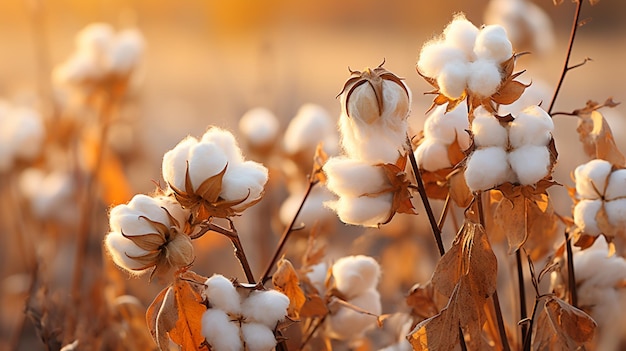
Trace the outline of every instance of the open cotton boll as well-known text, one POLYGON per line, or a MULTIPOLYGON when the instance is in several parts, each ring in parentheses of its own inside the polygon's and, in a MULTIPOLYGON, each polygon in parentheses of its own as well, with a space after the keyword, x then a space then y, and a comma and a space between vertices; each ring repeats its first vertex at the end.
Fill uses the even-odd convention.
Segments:
POLYGON ((618 198, 622 198, 626 197, 626 169, 619 169, 612 172, 609 177, 608 182, 605 193, 605 200, 612 200, 618 198))
POLYGON ((419 167, 427 171, 433 172, 445 168, 451 167, 452 165, 448 157, 448 146, 435 139, 426 139, 421 142, 414 153, 419 167))
POLYGON ((88 25, 78 32, 75 40, 75 44, 78 50, 90 52, 98 55, 102 55, 108 51, 114 39, 115 32, 112 26, 106 23, 93 23, 88 25))
POLYGON ((149 252, 139 247, 129 239, 125 238, 119 231, 112 231, 105 236, 104 245, 112 259, 117 266, 121 267, 134 274, 142 274, 148 271, 144 264, 137 260, 130 257, 140 257, 149 253, 149 252))
POLYGON ((365 194, 376 193, 388 187, 389 183, 381 167, 379 167, 354 159, 341 156, 329 158, 323 167, 324 172, 327 176, 327 181, 326 185, 329 190, 340 196, 350 196, 357 197, 365 194))
POLYGON ((332 272, 337 289, 348 297, 348 299, 359 295, 368 289, 376 288, 381 272, 379 264, 374 258, 362 255, 342 257, 333 264, 332 268, 332 272))
POLYGON ((471 74, 469 64, 465 62, 455 61, 447 64, 442 68, 437 78, 437 83, 442 94, 452 99, 459 99, 464 92, 468 83, 468 78, 471 74))
POLYGON ((246 347, 246 350, 251 351, 272 351, 277 342, 273 333, 272 330, 265 325, 257 323, 243 323, 241 326, 241 330, 246 347))
POLYGON ((45 135, 45 129, 41 115, 35 109, 24 107, 15 107, 11 109, 9 120, 12 120, 15 125, 12 129, 13 146, 16 156, 25 160, 30 160, 38 155, 42 147, 45 135))
POLYGON ((429 115, 424 124, 424 137, 428 139, 436 139, 447 145, 452 144, 456 138, 461 148, 466 149, 469 145, 469 135, 465 130, 469 129, 467 109, 467 104, 465 100, 451 111, 446 112, 447 106, 443 105, 437 106, 429 115))
POLYGON ((201 139, 201 142, 212 142, 219 146, 222 151, 224 152, 230 163, 238 163, 243 162, 244 158, 241 150, 233 134, 229 131, 222 129, 218 127, 212 126, 204 133, 201 139))
POLYGON ((245 199, 247 200, 233 207, 235 209, 243 207, 262 196, 264 188, 269 176, 268 169, 261 164, 253 161, 245 161, 244 163, 229 165, 222 180, 222 187, 220 195, 224 200, 231 201, 245 199))
MULTIPOLYGON (((200 142, 189 149, 189 152, 186 158, 188 165, 188 171, 190 180, 194 190, 198 189, 203 182, 208 179, 224 170, 228 163, 228 160, 223 152, 216 144, 208 142, 200 142)), ((176 170, 183 175, 178 175, 177 179, 184 178, 187 167, 176 170)), ((183 187, 177 189, 185 190, 183 182, 183 187)), ((178 163, 183 163, 179 161, 178 163)))
POLYGON ((259 290, 251 292, 247 299, 242 302, 241 308, 244 315, 248 320, 260 323, 272 329, 276 326, 276 323, 282 320, 286 317, 288 308, 290 301, 288 297, 282 293, 276 290, 257 291, 259 290))
POLYGON ((239 129, 245 137, 249 144, 255 147, 260 147, 273 144, 272 143, 276 140, 280 126, 279 122, 275 114, 267 108, 257 107, 249 110, 243 115, 239 121, 239 129))
POLYGON ((599 235, 601 231, 596 220, 596 216, 604 203, 600 200, 588 200, 584 199, 579 202, 575 205, 573 213, 574 221, 577 227, 583 232, 589 235, 595 236, 599 235))
POLYGON ((499 25, 487 25, 481 29, 476 38, 474 48, 474 52, 479 59, 493 60, 497 63, 501 63, 512 57, 513 54, 512 45, 507 36, 505 29, 499 25))
MULTIPOLYGON (((368 314, 361 313, 346 307, 342 307, 335 313, 330 315, 329 320, 328 329, 329 335, 333 338, 343 340, 348 340, 355 339, 361 336, 368 330, 376 326, 376 317, 368 314)), ((376 315, 378 315, 382 312, 382 308, 380 298, 380 294, 374 289, 365 290, 361 295, 347 301, 351 304, 376 315)))
POLYGON ((371 164, 386 163, 395 163, 404 147, 408 125, 406 118, 398 123, 404 128, 396 129, 391 129, 383 122, 374 123, 370 125, 358 120, 351 119, 347 114, 342 113, 339 120, 339 126, 341 133, 341 144, 346 154, 351 158, 360 160, 371 164))
POLYGON ((482 97, 487 97, 493 95, 497 90, 503 78, 498 65, 493 61, 485 59, 480 59, 470 63, 468 69, 469 73, 467 79, 467 86, 470 91, 475 94, 482 97))
POLYGON ((443 41, 435 41, 427 42, 421 49, 417 65, 419 72, 428 77, 434 78, 438 76, 445 65, 452 62, 468 62, 467 56, 462 48, 450 44, 443 41))
POLYGON ((309 279, 311 283, 317 290, 320 295, 324 294, 326 290, 325 283, 328 272, 328 264, 325 262, 321 262, 317 264, 312 266, 311 266, 309 271, 306 274, 309 279))
POLYGON ((506 128, 501 125, 497 118, 488 112, 482 107, 478 107, 474 112, 475 117, 472 123, 471 129, 474 136, 474 143, 479 147, 490 147, 494 146, 502 148, 506 147, 508 143, 508 132, 506 128))
POLYGON ((457 48, 460 48, 465 54, 467 59, 471 62, 474 58, 474 54, 473 49, 479 30, 474 24, 467 20, 463 14, 457 14, 444 30, 445 42, 457 48))
POLYGON ((509 131, 509 141, 512 147, 517 148, 526 145, 531 145, 546 146, 552 137, 551 133, 554 129, 554 125, 552 119, 546 111, 536 105, 530 105, 520 112, 510 124, 509 131))
POLYGON ((385 193, 375 197, 364 196, 358 197, 340 197, 337 201, 324 203, 336 212, 342 222, 347 224, 358 225, 368 227, 377 227, 388 219, 391 214, 392 206, 393 194, 389 193, 385 193))
POLYGON ((512 171, 507 159, 507 154, 505 150, 499 147, 489 147, 487 148, 475 150, 471 155, 466 165, 465 173, 465 179, 467 184, 471 191, 485 190, 493 188, 509 180, 511 176, 512 171))
POLYGON ((527 145, 522 146, 522 147, 515 149, 508 154, 508 158, 511 168, 516 174, 520 184, 525 185, 530 185, 535 184, 550 173, 550 152, 545 146, 527 145))
MULTIPOLYGON (((170 225, 170 220, 167 213, 161 206, 169 206, 168 202, 162 198, 155 198, 142 194, 136 194, 128 204, 122 204, 114 207, 109 214, 109 222, 110 226, 113 231, 123 231, 125 235, 130 236, 147 234, 154 231, 153 227, 144 219, 139 217, 145 217, 152 221, 165 224, 168 228, 170 225)), ((176 211, 173 205, 171 215, 182 223, 185 219, 183 210, 176 211)))
POLYGON ((204 312, 201 321, 202 327, 201 331, 207 342, 213 351, 239 351, 243 350, 243 343, 240 336, 240 330, 237 324, 230 321, 230 317, 222 310, 210 308, 204 312))
POLYGON ((598 199, 604 195, 608 179, 611 172, 612 166, 609 162, 601 159, 594 159, 577 167, 574 172, 574 176, 576 181, 576 191, 580 198, 587 199, 598 199))
POLYGON ((295 116, 289 123, 285 132, 283 140, 285 151, 290 154, 294 154, 306 150, 312 150, 321 142, 323 142, 325 151, 331 155, 336 153, 338 146, 338 138, 336 124, 326 109, 319 105, 311 103, 306 103, 299 108, 295 116))
POLYGON ((204 293, 205 296, 209 301, 212 308, 216 308, 229 313, 239 314, 241 310, 241 300, 239 294, 231 281, 222 275, 218 274, 215 274, 207 279, 205 283, 204 283, 206 287, 204 293))
POLYGON ((604 204, 605 209, 608 219, 609 223, 614 227, 626 227, 626 199, 623 198, 610 201, 606 201, 604 204))
POLYGON ((188 136, 177 144, 174 148, 166 152, 163 157, 162 164, 162 175, 167 184, 175 187, 181 190, 185 190, 185 183, 188 161, 190 150, 198 144, 198 140, 194 137, 188 136))
POLYGON ((64 62, 53 69, 52 76, 52 81, 59 86, 81 83, 88 80, 97 79, 104 74, 103 68, 99 64, 94 54, 90 52, 77 51, 64 62))
POLYGON ((127 74, 137 65, 144 50, 145 44, 143 36, 139 30, 135 29, 127 29, 119 32, 111 44, 111 48, 108 52, 109 68, 113 73, 120 74, 127 74))

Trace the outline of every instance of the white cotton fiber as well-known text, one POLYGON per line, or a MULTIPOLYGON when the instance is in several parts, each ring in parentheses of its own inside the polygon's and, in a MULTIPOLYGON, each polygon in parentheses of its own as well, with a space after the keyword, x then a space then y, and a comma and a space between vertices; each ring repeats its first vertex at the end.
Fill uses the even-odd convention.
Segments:
POLYGON ((241 310, 241 302, 239 294, 231 281, 222 275, 219 274, 215 274, 207 279, 205 283, 206 288, 204 293, 210 304, 214 308, 219 309, 228 313, 233 313, 238 314, 241 310))
POLYGON ((400 83, 387 79, 383 79, 382 87, 383 109, 380 121, 383 132, 388 130, 405 135, 407 128, 407 124, 406 120, 409 115, 411 103, 411 91, 404 81, 401 80, 400 83))
POLYGON ((609 223, 614 227, 618 227, 622 228, 626 227, 626 199, 623 198, 610 201, 606 201, 604 204, 605 209, 608 219, 609 223))
POLYGON ((419 57, 417 65, 420 73, 428 77, 434 78, 438 76, 445 65, 452 62, 467 62, 466 54, 461 49, 442 41, 432 41, 425 44, 422 48, 419 57))
POLYGON ((376 227, 387 220, 391 216, 393 194, 386 193, 375 197, 361 196, 363 197, 341 197, 335 202, 326 203, 326 205, 335 210, 341 221, 347 224, 358 225, 369 227, 376 227))
MULTIPOLYGON (((223 152, 216 144, 208 142, 200 142, 191 148, 187 157, 187 159, 189 166, 189 177, 193 186, 193 190, 197 190, 204 181, 221 172, 227 166, 228 160, 223 152)), ((178 177, 184 177, 187 166, 177 171, 182 174, 178 177)), ((185 191, 184 187, 179 189, 185 191)))
POLYGON ((595 159, 577 167, 574 172, 574 176, 576 181, 576 191, 580 198, 587 199, 597 199, 604 195, 608 179, 611 172, 612 165, 607 161, 599 159, 595 159))
MULTIPOLYGON (((335 314, 330 315, 328 329, 329 333, 332 338, 343 340, 350 340, 355 339, 361 336, 368 330, 376 326, 376 317, 356 311, 347 307, 341 307, 335 314)), ((382 308, 380 300, 380 294, 374 289, 369 289, 357 297, 348 301, 349 303, 373 314, 378 315, 382 312, 382 308)))
POLYGON ((92 53, 98 55, 104 54, 105 52, 109 50, 115 35, 113 27, 106 23, 92 23, 83 28, 80 32, 77 33, 75 40, 75 44, 78 50, 92 53))
POLYGON ((536 183, 540 180, 548 175, 550 171, 550 152, 545 146, 526 145, 513 150, 508 154, 508 158, 511 168, 516 174, 520 184, 525 185, 531 185, 536 183))
POLYGON ((482 107, 480 107, 475 110, 475 117, 472 123, 471 129, 474 135, 474 143, 479 147, 490 147, 494 146, 502 148, 506 148, 508 141, 508 133, 506 128, 501 125, 497 118, 488 112, 482 107))
POLYGON ((444 65, 437 77, 437 83, 439 86, 440 92, 451 99, 459 99, 464 92, 468 83, 468 78, 471 74, 470 67, 466 62, 455 61, 444 65))
POLYGON ((120 267, 124 268, 132 273, 140 274, 146 271, 135 271, 144 267, 144 265, 130 257, 139 257, 148 254, 149 252, 140 248, 129 239, 126 238, 119 232, 114 231, 107 234, 104 241, 105 247, 116 265, 120 267))
POLYGON ((122 75, 127 74, 136 66, 144 50, 145 44, 143 36, 139 30, 135 29, 127 29, 118 32, 112 43, 111 47, 107 54, 109 60, 108 65, 109 70, 113 73, 122 75))
POLYGON ((382 163, 395 163, 404 147, 408 125, 405 118, 402 123, 406 126, 405 130, 396 131, 388 129, 382 122, 369 125, 361 121, 352 119, 342 112, 339 121, 339 127, 342 135, 341 144, 345 152, 349 157, 373 164, 382 163))
POLYGON ((626 197, 626 169, 619 169, 612 172, 609 177, 608 182, 605 193, 605 200, 612 200, 618 198, 622 198, 626 197))
POLYGON ((276 346, 277 342, 273 333, 271 329, 266 326, 262 324, 256 323, 245 323, 241 325, 241 330, 246 347, 246 351, 270 351, 276 346))
POLYGON ((253 161, 246 161, 236 165, 229 166, 222 180, 222 187, 220 195, 222 198, 228 201, 240 200, 246 198, 248 199, 241 204, 232 208, 239 208, 259 198, 263 193, 265 185, 268 179, 269 173, 268 169, 261 164, 253 161))
POLYGON ((279 122, 275 114, 267 108, 257 107, 249 110, 243 115, 239 121, 238 128, 245 137, 249 144, 254 147, 261 147, 272 144, 276 140, 280 126, 279 122))
POLYGON ((453 20, 444 30, 445 43, 460 49, 465 53, 467 60, 473 60, 475 55, 473 51, 474 46, 479 30, 476 26, 466 19, 464 15, 458 14, 453 20))
POLYGON ((448 145, 454 142, 457 137, 462 148, 467 148, 469 145, 469 135, 465 130, 469 128, 467 109, 467 103, 464 101, 451 111, 446 113, 446 105, 437 106, 428 116, 424 124, 424 137, 427 139, 435 139, 441 141, 443 144, 448 145))
POLYGON ((324 295, 326 290, 325 283, 328 272, 328 264, 325 262, 321 262, 317 264, 310 267, 310 271, 306 273, 307 276, 312 285, 315 287, 320 295, 324 295))
POLYGON ((11 110, 11 114, 8 119, 13 122, 12 134, 13 148, 16 157, 26 160, 30 160, 36 157, 39 153, 43 144, 45 133, 45 127, 41 116, 35 109, 24 107, 15 107, 11 110))
POLYGON ((601 231, 596 220, 596 216, 598 212, 602 206, 603 202, 600 200, 582 200, 575 205, 573 213, 575 225, 586 234, 595 236, 599 235, 601 231))
POLYGON ((335 121, 331 117, 327 111, 321 106, 312 103, 308 103, 301 106, 289 124, 284 134, 284 147, 288 154, 293 154, 308 149, 313 150, 319 142, 323 141, 325 149, 329 148, 334 151, 337 147, 338 139, 335 121))
POLYGON ((166 152, 163 157, 162 166, 162 175, 167 184, 175 187, 185 192, 185 178, 190 150, 198 144, 198 140, 194 137, 188 136, 177 144, 174 148, 166 152))
POLYGON ((240 332, 238 324, 230 321, 230 317, 222 310, 212 308, 204 312, 201 322, 202 324, 202 334, 206 339, 212 350, 219 351, 239 351, 243 350, 243 343, 240 336, 240 332))
MULTIPOLYGON (((311 191, 300 211, 295 223, 302 223, 306 227, 312 227, 316 222, 323 223, 336 217, 331 210, 324 206, 324 202, 333 200, 334 196, 325 186, 316 186, 311 191)), ((300 191, 292 194, 282 202, 279 212, 279 216, 281 221, 285 226, 289 225, 297 211, 304 198, 304 191, 300 191)))
POLYGON ((350 196, 355 197, 370 193, 375 193, 389 187, 389 183, 381 167, 374 166, 368 163, 342 156, 334 157, 328 159, 323 168, 324 171, 327 176, 327 188, 339 196, 350 196))
POLYGON ((244 158, 241 150, 238 145, 237 141, 234 136, 230 131, 213 126, 211 126, 203 135, 200 142, 212 142, 219 146, 228 159, 230 163, 238 163, 243 162, 244 158))
POLYGON ((424 139, 417 148, 415 152, 416 161, 421 169, 432 172, 452 166, 448 156, 448 146, 435 139, 424 139))
POLYGON ((530 105, 520 112, 510 124, 509 133, 509 140, 512 147, 517 148, 526 145, 531 145, 546 146, 552 137, 551 133, 554 129, 554 125, 552 119, 545 110, 536 105, 530 105))
POLYGON ((344 257, 336 261, 332 267, 332 272, 337 289, 350 298, 360 295, 366 290, 375 288, 378 282, 381 272, 378 262, 372 257, 361 255, 344 257))
POLYGON ((241 307, 244 315, 249 321, 261 323, 272 329, 276 326, 276 323, 284 319, 287 314, 287 308, 290 302, 288 297, 282 293, 276 290, 257 291, 259 290, 251 292, 247 299, 244 300, 241 307))
POLYGON ((505 29, 499 25, 487 25, 481 29, 476 38, 474 49, 475 53, 479 59, 493 60, 497 63, 503 62, 510 58, 513 54, 512 45, 507 36, 505 29))
POLYGON ((487 148, 475 150, 471 155, 466 165, 465 174, 465 179, 467 184, 471 191, 485 190, 490 189, 510 180, 512 171, 507 160, 507 154, 505 150, 499 147, 489 147, 487 148))
POLYGON ((499 67, 494 61, 483 59, 479 59, 469 64, 469 74, 467 80, 467 87, 472 93, 481 97, 487 97, 493 95, 497 90, 501 83, 502 77, 499 67))

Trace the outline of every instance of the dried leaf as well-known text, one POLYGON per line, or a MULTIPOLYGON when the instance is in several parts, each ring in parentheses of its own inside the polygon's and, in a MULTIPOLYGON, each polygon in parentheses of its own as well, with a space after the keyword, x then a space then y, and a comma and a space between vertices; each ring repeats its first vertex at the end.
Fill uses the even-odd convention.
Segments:
POLYGON ((318 182, 323 184, 326 183, 327 177, 323 171, 323 167, 327 160, 328 160, 328 156, 324 150, 322 141, 317 145, 313 159, 313 163, 312 174, 310 181, 318 182))
POLYGON ((528 86, 518 81, 510 80, 505 84, 501 86, 498 90, 492 97, 493 101, 499 104, 507 105, 512 103, 518 100, 528 86))
POLYGON ((399 157, 395 164, 388 163, 386 164, 379 164, 390 184, 390 188, 382 191, 379 193, 385 193, 389 192, 393 193, 393 199, 391 213, 388 219, 380 224, 386 224, 393 218, 396 213, 417 214, 411 200, 412 196, 409 187, 411 183, 408 179, 405 169, 409 155, 399 156, 399 157))
POLYGON ((328 314, 329 312, 328 308, 325 301, 317 294, 313 294, 306 296, 306 300, 303 305, 300 311, 300 318, 309 318, 322 317, 328 314))
POLYGON ((435 301, 435 292, 430 281, 425 284, 417 284, 412 287, 406 299, 406 303, 412 309, 412 313, 422 319, 426 319, 432 317, 438 313, 439 309, 435 301))
POLYGON ((291 262, 283 258, 281 258, 277 263, 277 270, 272 277, 272 281, 276 289, 282 292, 289 298, 290 302, 288 309, 288 316, 293 319, 298 319, 300 316, 300 311, 306 301, 305 295, 300 285, 298 276, 291 262))
POLYGON ((579 138, 583 145, 584 149, 589 157, 603 159, 619 167, 626 167, 626 159, 622 153, 618 149, 609 125, 600 112, 593 110, 588 112, 584 109, 577 112, 580 118, 577 130, 579 134, 579 138))
POLYGON ((536 325, 536 331, 535 344, 538 350, 576 350, 593 339, 595 333, 596 323, 591 317, 584 312, 568 304, 564 301, 555 297, 549 297, 545 302, 543 314, 538 319, 536 325))
POLYGON ((155 298, 147 310, 146 315, 146 320, 151 334, 159 349, 160 350, 167 350, 169 346, 169 340, 168 333, 173 327, 175 325, 178 318, 178 314, 175 308, 175 301, 174 290, 172 286, 169 286, 161 291, 155 298))
POLYGON ((457 169, 448 176, 449 192, 450 195, 455 204, 461 208, 465 208, 469 206, 473 198, 473 196, 468 186, 467 185, 463 171, 463 169, 457 169))
POLYGON ((494 223, 502 233, 506 236, 508 244, 508 254, 511 254, 520 248, 526 241, 529 233, 528 222, 528 199, 522 196, 518 196, 512 199, 503 198, 494 211, 494 223))

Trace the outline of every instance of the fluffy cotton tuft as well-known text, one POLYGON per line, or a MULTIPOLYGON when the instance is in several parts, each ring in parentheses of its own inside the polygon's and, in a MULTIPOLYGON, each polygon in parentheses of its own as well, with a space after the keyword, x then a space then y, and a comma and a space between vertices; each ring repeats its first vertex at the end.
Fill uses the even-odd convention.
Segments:
MULTIPOLYGON (((342 307, 335 313, 330 316, 329 321, 328 330, 331 337, 342 340, 346 340, 355 339, 361 336, 368 330, 376 326, 376 317, 371 315, 361 313, 346 307, 342 307)), ((380 294, 374 289, 368 289, 358 296, 348 301, 352 305, 356 306, 376 315, 378 315, 382 312, 382 308, 380 298, 380 294)))
POLYGON ((437 77, 440 73, 446 63, 455 62, 463 62, 467 61, 467 56, 462 49, 456 47, 450 44, 445 43, 442 41, 433 41, 427 43, 422 47, 418 61, 417 66, 420 72, 427 77, 437 77))
POLYGON ((202 326, 202 334, 211 347, 212 350, 219 351, 241 351, 243 348, 243 343, 240 336, 240 330, 237 324, 230 321, 230 317, 223 311, 219 309, 215 309, 211 308, 204 312, 201 322, 202 326))
POLYGON ((76 220, 77 216, 74 196, 76 189, 74 180, 69 172, 58 170, 48 173, 36 168, 29 168, 21 172, 19 180, 19 188, 23 195, 29 200, 33 213, 41 219, 48 219, 53 218, 68 223, 76 220))
POLYGON ((464 62, 451 62, 444 66, 437 77, 437 83, 440 89, 441 93, 453 99, 459 99, 465 91, 468 82, 468 78, 471 74, 468 64, 464 62))
POLYGON ((448 146, 435 139, 426 139, 421 142, 414 153, 419 167, 427 171, 433 172, 445 168, 451 167, 452 165, 448 157, 448 146))
POLYGON ((290 122, 284 134, 284 147, 286 152, 290 154, 295 154, 304 151, 312 152, 319 143, 323 142, 325 151, 331 155, 337 152, 339 140, 335 122, 327 111, 321 106, 316 104, 308 103, 301 106, 298 110, 295 116, 290 122))
POLYGON ((354 159, 341 156, 328 159, 323 168, 327 176, 327 188, 333 192, 340 196, 349 196, 356 197, 371 193, 376 193, 388 187, 388 182, 382 168, 354 159))
POLYGON ((472 123, 472 127, 471 128, 474 135, 474 143, 479 147, 496 147, 505 148, 508 142, 508 133, 506 128, 501 125, 498 119, 481 107, 480 107, 475 110, 475 117, 472 123))
POLYGON ((242 335, 248 351, 272 351, 277 342, 273 333, 272 330, 265 325, 257 323, 245 323, 241 325, 242 335))
POLYGON ((609 177, 608 182, 605 193, 605 199, 608 201, 613 200, 618 198, 622 198, 626 197, 626 169, 617 169, 611 173, 609 177))
POLYGON ((433 139, 441 141, 444 145, 449 145, 453 143, 456 138, 461 148, 466 149, 469 145, 469 135, 465 130, 469 129, 467 109, 467 103, 464 101, 451 111, 446 112, 447 106, 443 105, 437 106, 429 115, 424 124, 424 138, 429 139, 433 139))
POLYGON ((517 148, 526 145, 531 145, 546 146, 552 137, 551 133, 554 129, 554 125, 552 119, 545 110, 535 105, 533 105, 526 108, 516 115, 514 120, 510 123, 509 134, 509 140, 512 147, 517 148))
POLYGON ((481 149, 475 150, 471 155, 466 165, 465 174, 465 179, 467 184, 471 191, 485 190, 490 189, 510 180, 512 171, 507 160, 507 154, 505 150, 500 147, 489 147, 481 149))
POLYGON ((276 290, 267 290, 265 291, 252 291, 248 297, 248 298, 243 301, 241 308, 246 318, 250 321, 260 323, 272 329, 276 326, 276 323, 284 319, 287 314, 287 308, 290 302, 288 297, 282 293, 276 290))
POLYGON ((136 29, 127 29, 119 32, 113 40, 109 51, 105 54, 108 59, 108 68, 113 74, 122 75, 128 75, 132 69, 137 66, 145 48, 145 41, 141 32, 136 29))
POLYGON ((611 172, 612 165, 607 161, 599 159, 595 159, 577 167, 574 172, 574 176, 576 180, 576 191, 579 196, 584 199, 597 199, 604 195, 608 179, 611 172))
POLYGON ((624 198, 610 201, 605 201, 604 206, 608 219, 610 225, 617 228, 626 226, 626 199, 622 199, 624 198))
POLYGON ((492 60, 498 63, 501 63, 512 57, 513 54, 512 45, 507 36, 506 30, 501 25, 489 25, 482 28, 476 37, 476 41, 474 47, 474 51, 479 59, 483 59, 492 60))
POLYGON ((358 197, 340 197, 336 202, 328 202, 325 204, 335 211, 339 217, 341 221, 347 224, 358 225, 369 227, 377 227, 389 219, 392 209, 393 193, 385 193, 375 197, 364 196, 358 197))
POLYGON ((464 15, 457 15, 444 30, 445 42, 457 48, 460 48, 465 54, 467 60, 473 60, 475 55, 473 51, 474 45, 479 32, 479 30, 476 26, 466 19, 464 15))
POLYGON ((550 151, 544 146, 528 145, 524 145, 511 151, 508 155, 508 159, 511 167, 517 176, 520 184, 525 185, 530 185, 535 184, 540 180, 548 175, 550 171, 550 151))
POLYGON ((480 59, 470 63, 468 69, 469 71, 467 81, 467 85, 468 89, 478 96, 487 97, 493 95, 497 90, 502 80, 502 74, 498 65, 487 59, 480 59))
POLYGON ((312 285, 315 287, 320 295, 324 294, 326 289, 325 285, 326 279, 328 272, 328 264, 325 262, 321 262, 317 264, 310 267, 311 271, 307 272, 307 276, 312 285))
POLYGON ((273 144, 278 135, 280 124, 273 112, 266 108, 258 107, 249 110, 243 115, 239 121, 239 129, 251 146, 256 147, 263 147, 273 144))
POLYGON ((600 200, 588 200, 584 199, 586 200, 582 200, 575 205, 573 213, 575 225, 583 232, 589 235, 596 236, 600 234, 601 232, 596 219, 598 212, 603 205, 603 202, 600 200))
POLYGON ((231 281, 222 275, 216 274, 207 279, 205 283, 206 287, 204 294, 213 308, 216 308, 229 313, 240 313, 241 309, 241 300, 239 294, 231 281))
POLYGON ((336 261, 332 267, 332 272, 337 289, 349 298, 360 295, 366 290, 375 288, 378 282, 381 272, 380 267, 377 261, 371 257, 362 255, 344 257, 336 261))

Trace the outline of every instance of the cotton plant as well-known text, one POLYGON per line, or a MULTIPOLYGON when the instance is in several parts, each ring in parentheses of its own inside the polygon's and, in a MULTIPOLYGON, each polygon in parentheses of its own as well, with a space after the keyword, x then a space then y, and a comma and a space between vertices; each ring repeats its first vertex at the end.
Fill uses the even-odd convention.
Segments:
POLYGON ((41 153, 46 135, 46 129, 44 123, 43 118, 39 112, 33 108, 25 106, 20 106, 4 100, 0 100, 0 173, 9 171, 17 163, 21 161, 31 162, 41 153))
POLYGON ((238 125, 240 131, 250 148, 261 154, 265 154, 269 153, 276 142, 278 138, 280 126, 278 119, 272 111, 263 107, 255 107, 245 112, 244 114, 240 119, 238 125))

